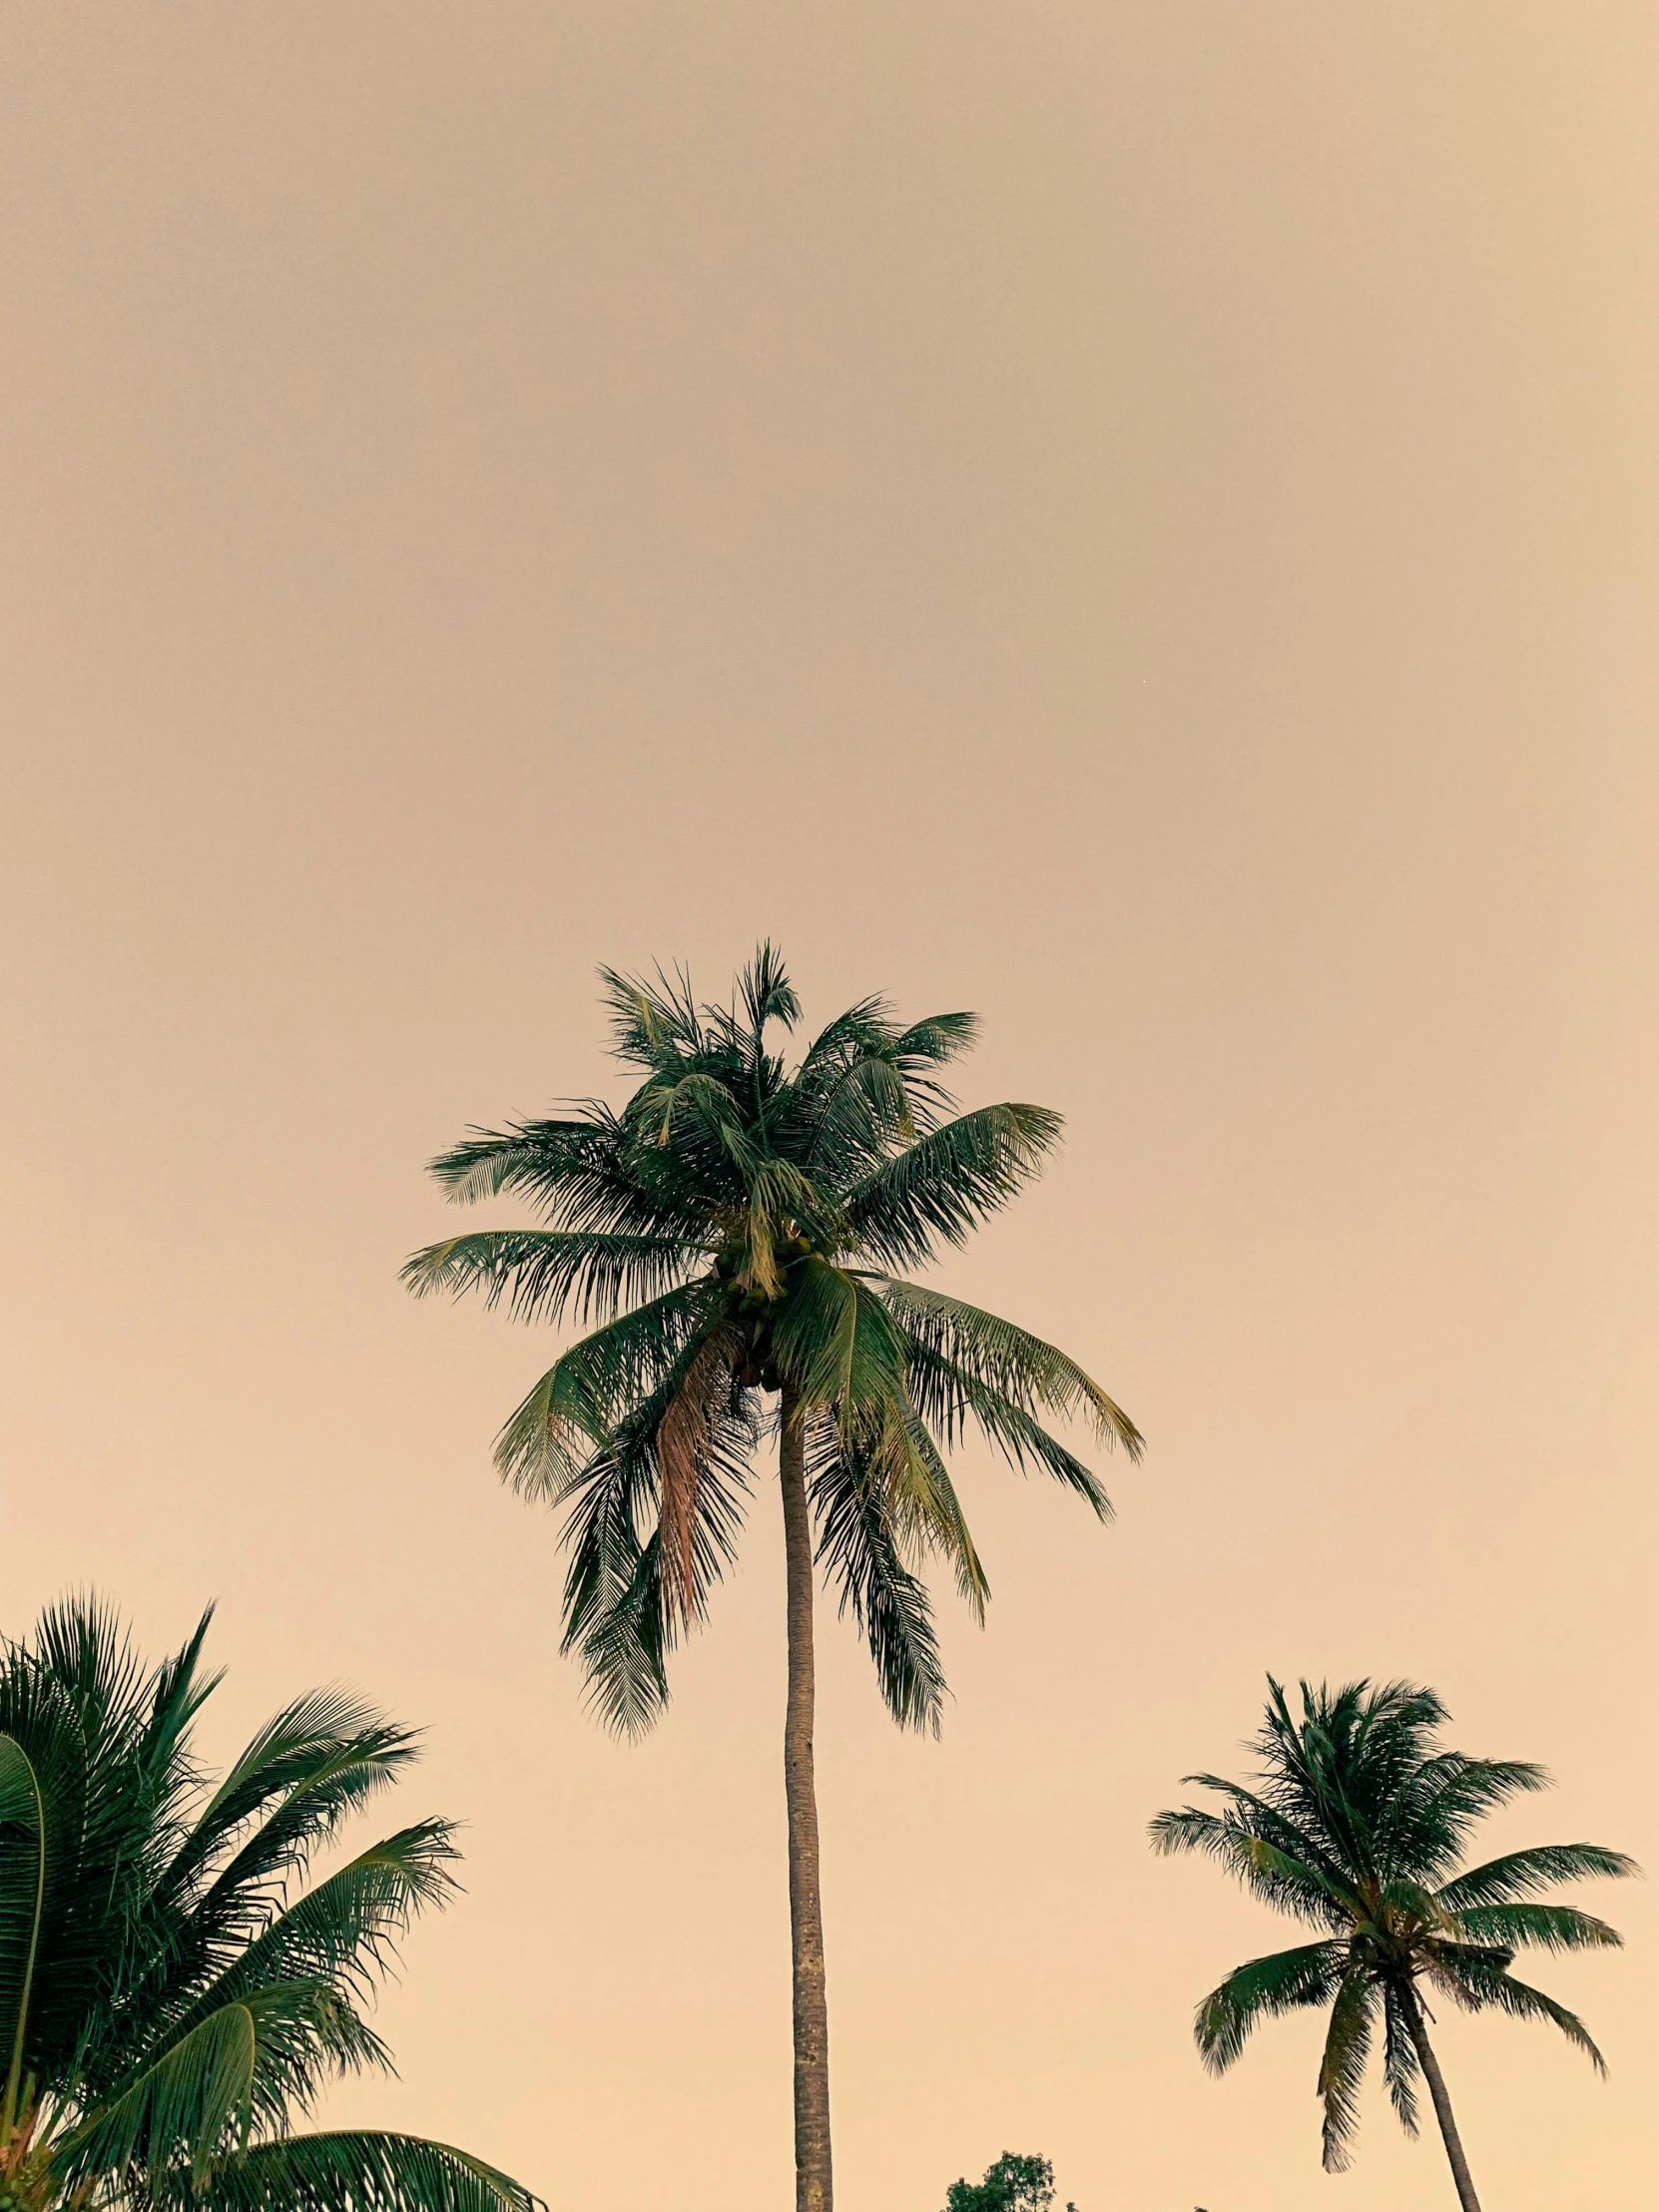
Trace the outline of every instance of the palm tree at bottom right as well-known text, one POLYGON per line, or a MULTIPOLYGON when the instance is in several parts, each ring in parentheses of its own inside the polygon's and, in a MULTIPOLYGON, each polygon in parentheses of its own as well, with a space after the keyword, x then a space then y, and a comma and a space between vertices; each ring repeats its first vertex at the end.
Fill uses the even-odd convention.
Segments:
POLYGON ((1602 2056, 1577 2015, 1509 1972, 1517 1949, 1572 1950, 1620 1945, 1618 1932, 1575 1908, 1539 1901, 1539 1893, 1566 1882, 1638 1873, 1631 1859, 1585 1843, 1531 1847, 1464 1868, 1466 1842, 1479 1820, 1514 1797, 1548 1786, 1548 1774, 1533 1764, 1470 1758, 1437 1742, 1448 1713, 1432 1691, 1406 1684, 1302 1687, 1300 1718, 1273 1678, 1251 1786, 1204 1774, 1185 1777, 1223 1800, 1220 1812, 1189 1807, 1162 1813, 1150 1824, 1153 1847, 1162 1854, 1197 1853, 1212 1857, 1264 1903, 1325 1932, 1320 1940, 1243 1963, 1198 2006, 1194 2032, 1204 2061, 1218 2074, 1232 2064, 1259 2020, 1300 2009, 1330 2007, 1319 2077, 1327 2171, 1347 2167, 1365 2066, 1380 2025, 1389 2098, 1406 2132, 1415 2133, 1419 2079, 1426 2082, 1464 2212, 1480 2210, 1429 2029, 1432 1995, 1470 2012, 1490 2010, 1550 2021, 1604 2073, 1602 2056))

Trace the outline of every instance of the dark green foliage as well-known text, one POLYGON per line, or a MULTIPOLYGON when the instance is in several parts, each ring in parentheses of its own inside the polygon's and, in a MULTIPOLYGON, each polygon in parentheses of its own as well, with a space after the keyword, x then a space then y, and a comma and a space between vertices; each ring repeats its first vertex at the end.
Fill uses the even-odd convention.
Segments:
POLYGON ((1139 1432, 1096 1382, 1058 1350, 989 1314, 891 1275, 958 1243, 1034 1176, 1059 1133, 1059 1117, 1035 1105, 1003 1104, 956 1116, 939 1071, 975 1041, 975 1018, 957 1013, 903 1025, 878 998, 855 1004, 820 1034, 793 1069, 767 1046, 769 1024, 794 1025, 800 1008, 777 952, 764 945, 726 1008, 697 1005, 684 978, 641 981, 603 970, 616 1056, 642 1078, 621 1112, 592 1101, 557 1117, 472 1134, 432 1164, 434 1176, 459 1201, 511 1191, 536 1209, 540 1225, 458 1236, 412 1256, 403 1275, 417 1293, 476 1291, 525 1320, 596 1324, 542 1377, 500 1432, 497 1465, 513 1485, 566 1511, 565 1648, 579 1651, 600 1713, 623 1730, 649 1726, 668 1698, 668 1659, 732 1558, 748 1501, 751 1461, 786 1392, 803 1425, 819 1562, 868 1642, 886 1703, 901 1724, 937 1729, 944 1686, 923 1568, 939 1557, 977 1613, 988 1587, 942 1454, 972 1428, 1016 1465, 1054 1475, 1104 1518, 1111 1509, 1093 1473, 1043 1423, 1078 1418, 1137 1455, 1139 1432))
MULTIPOLYGON (((987 2170, 982 2182, 975 2184, 959 2178, 947 2191, 945 2212, 1050 2212, 1054 2198, 1052 2165, 1045 2157, 1004 2152, 987 2170)), ((1068 2203, 1065 2212, 1076 2212, 1076 2207, 1068 2203)))
POLYGON ((305 1887, 312 1860, 351 1815, 392 1783, 415 1754, 414 1737, 337 1690, 300 1697, 262 1730, 217 1786, 195 1762, 192 1723, 219 1680, 200 1668, 207 1617, 177 1657, 146 1670, 110 1612, 88 1601, 49 1610, 30 1639, 0 1651, 0 2020, 7 2066, 0 2116, 0 2189, 21 2212, 58 2206, 187 2204, 222 2212, 530 2212, 536 2200, 501 2173, 448 2146, 383 2133, 289 2134, 330 2078, 390 2062, 364 2011, 412 1914, 453 1890, 451 1826, 431 1819, 400 1830, 305 1887))
POLYGON ((1571 1949, 1618 1945, 1616 1931, 1576 1909, 1533 1902, 1536 1891, 1558 1883, 1637 1872, 1623 1855, 1587 1843, 1533 1848, 1458 1871, 1478 1821, 1513 1797, 1548 1786, 1537 1766, 1469 1758, 1436 1742, 1448 1714, 1432 1692, 1406 1684, 1302 1687, 1300 1718, 1272 1678, 1264 1726, 1254 1743, 1258 1767, 1252 1788, 1205 1774, 1186 1777, 1224 1801, 1220 1813, 1189 1807, 1159 1815, 1150 1829, 1155 1850, 1208 1855, 1264 1902, 1321 1932, 1317 1940, 1240 1966, 1199 2005, 1194 2031, 1205 2063, 1218 2073, 1230 2066, 1261 2019, 1303 2008, 1328 2009, 1329 2024, 1319 2077, 1327 2170, 1347 2166, 1365 2068, 1381 2030, 1383 2073, 1397 2117, 1414 2134, 1420 2069, 1412 2028, 1422 1989, 1469 2012, 1491 2009, 1552 2022, 1602 2070, 1602 2057, 1577 2017, 1509 1972, 1518 1948, 1571 1949))

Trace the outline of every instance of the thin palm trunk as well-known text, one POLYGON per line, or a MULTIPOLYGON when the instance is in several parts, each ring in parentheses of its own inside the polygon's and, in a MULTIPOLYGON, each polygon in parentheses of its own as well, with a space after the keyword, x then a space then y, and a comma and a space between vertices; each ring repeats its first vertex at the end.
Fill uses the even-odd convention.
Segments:
POLYGON ((783 1390, 780 1456, 787 1572, 788 1682, 785 1755, 793 1963, 794 2080, 797 2212, 832 2212, 825 1955, 820 1887, 820 1854, 814 1766, 814 1565, 805 1476, 805 1441, 797 1393, 787 1384, 783 1390))
POLYGON ((1456 2126, 1444 2078, 1427 2035, 1421 2008, 1413 1988, 1407 1985, 1400 1990, 1401 2006, 1432 2100, 1463 2212, 1481 2212, 1456 2126))

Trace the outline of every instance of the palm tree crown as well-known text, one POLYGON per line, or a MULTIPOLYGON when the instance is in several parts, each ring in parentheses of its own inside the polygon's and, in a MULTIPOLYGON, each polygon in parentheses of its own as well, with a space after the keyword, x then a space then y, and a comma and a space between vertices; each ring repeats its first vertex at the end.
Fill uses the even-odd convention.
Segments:
POLYGON ((1329 2171, 1347 2166, 1364 2068, 1381 2024, 1383 2070, 1394 2109, 1407 2131, 1415 2133, 1418 2073, 1426 2073, 1455 2170, 1462 2160, 1423 2020, 1424 1988, 1462 2008, 1551 2021, 1602 2070, 1602 2057, 1577 2016, 1509 1971, 1517 1949, 1571 1950, 1619 1944, 1617 1932, 1583 1912, 1537 1898, 1557 1883, 1635 1873, 1623 1855, 1588 1843, 1532 1847, 1464 1869, 1464 1851, 1477 1822, 1510 1799, 1548 1785, 1535 1764, 1470 1758, 1435 1741, 1448 1713, 1433 1692, 1401 1683, 1302 1690, 1300 1719, 1270 1677, 1270 1701, 1255 1745, 1259 1770, 1252 1787, 1205 1774, 1187 1777, 1226 1801, 1220 1813, 1191 1807, 1163 1813, 1151 1824, 1154 1847, 1164 1853, 1198 1852, 1211 1856, 1265 1903, 1324 1932, 1314 1942, 1241 1965, 1199 2005, 1194 2029, 1203 2058, 1218 2073, 1233 2063, 1258 2021, 1303 2007, 1331 2007, 1318 2087, 1324 2103, 1324 2163, 1329 2171))
POLYGON ((303 1696, 274 1717, 215 1785, 194 1760, 191 1727, 218 1680, 200 1669, 207 1617, 181 1652, 156 1669, 143 1668, 111 1613, 89 1600, 48 1610, 29 1641, 0 1650, 0 2020, 6 2069, 0 2113, 0 2203, 10 2212, 111 2206, 203 2208, 203 2212, 532 2212, 537 2199, 483 2162, 443 2144, 382 2132, 290 2133, 331 2076, 391 2062, 364 2009, 410 1916, 452 1890, 453 1832, 441 1819, 402 1828, 306 1889, 307 1865, 346 1819, 390 1784, 414 1755, 413 1737, 337 1690, 303 1696))
POLYGON ((818 1555, 866 1637, 889 1709, 900 1723, 937 1728, 943 1682, 920 1561, 941 1556, 977 1614, 988 1587, 942 1452, 974 1425, 1019 1466, 1046 1469, 1104 1518, 1111 1509, 1096 1477, 1042 1422, 1075 1415, 1138 1455, 1139 1431, 1105 1391, 1062 1352, 998 1318, 898 1276, 955 1244, 1024 1185, 1058 1137, 1059 1116, 1034 1105, 1002 1104, 955 1116, 937 1072, 975 1041, 976 1018, 956 1012, 901 1026, 881 999, 864 999, 823 1030, 793 1069, 767 1046, 768 1025, 794 1026, 800 1003, 770 944, 743 974, 731 1008, 697 1006, 685 979, 641 981, 603 970, 617 1057, 644 1077, 620 1112, 591 1101, 562 1116, 473 1134, 431 1164, 453 1199, 516 1192, 541 1211, 543 1226, 461 1234, 413 1255, 404 1277, 418 1293, 479 1291, 525 1320, 599 1322, 543 1376, 500 1432, 497 1464, 520 1491, 568 1507, 565 1624, 605 1718, 628 1731, 649 1725, 667 1699, 667 1658, 734 1554, 769 1391, 802 1429, 818 1555))

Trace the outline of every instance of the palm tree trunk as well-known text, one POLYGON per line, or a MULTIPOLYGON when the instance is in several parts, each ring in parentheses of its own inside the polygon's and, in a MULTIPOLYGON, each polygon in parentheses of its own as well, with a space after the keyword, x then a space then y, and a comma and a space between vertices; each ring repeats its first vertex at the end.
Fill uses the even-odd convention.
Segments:
POLYGON ((1401 2007, 1423 2073, 1426 2078, 1463 2212, 1481 2212, 1456 2126, 1444 2078, 1426 2033, 1426 2027, 1414 1988, 1407 1982, 1399 1990, 1401 2007))
POLYGON ((788 1680, 785 1755, 793 1960, 794 2079, 797 2212, 832 2212, 825 1953, 822 1921, 819 1838, 814 1769, 814 1567, 805 1478, 805 1440, 795 1391, 786 1383, 782 1394, 781 1463, 787 1578, 788 1680))

